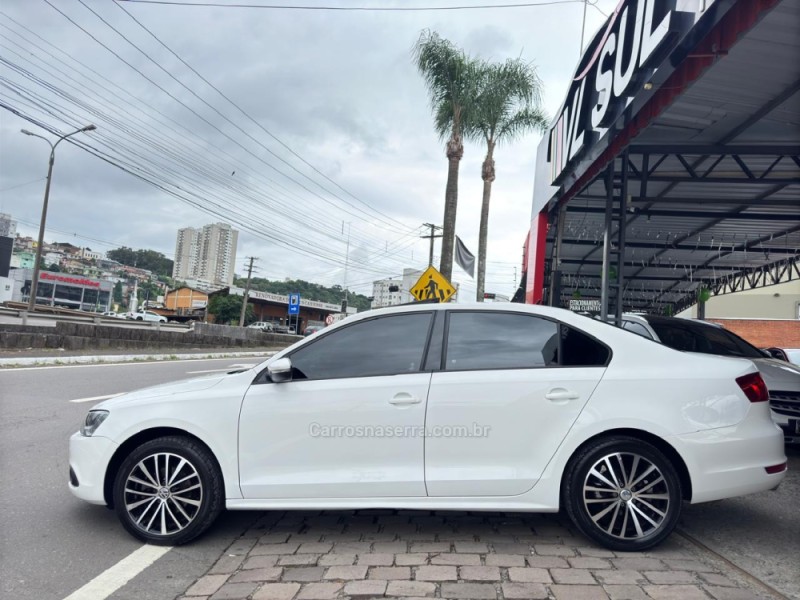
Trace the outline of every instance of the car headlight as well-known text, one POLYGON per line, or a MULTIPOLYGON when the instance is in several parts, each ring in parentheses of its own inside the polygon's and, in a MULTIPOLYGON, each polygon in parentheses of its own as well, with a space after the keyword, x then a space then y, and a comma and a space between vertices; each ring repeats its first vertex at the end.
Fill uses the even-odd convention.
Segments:
POLYGON ((101 423, 108 417, 109 412, 105 410, 91 410, 87 415, 83 424, 79 432, 84 436, 88 437, 92 436, 101 423))

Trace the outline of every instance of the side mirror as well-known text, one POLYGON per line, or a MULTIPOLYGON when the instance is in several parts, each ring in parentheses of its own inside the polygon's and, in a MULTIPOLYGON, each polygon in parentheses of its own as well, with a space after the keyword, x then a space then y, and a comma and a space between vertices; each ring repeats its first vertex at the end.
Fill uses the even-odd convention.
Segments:
POLYGON ((292 378, 292 364, 290 358, 281 358, 268 365, 268 372, 271 380, 275 383, 280 383, 290 381, 292 378))
POLYGON ((789 362, 788 358, 783 350, 779 348, 774 347, 761 350, 769 357, 784 361, 789 362))

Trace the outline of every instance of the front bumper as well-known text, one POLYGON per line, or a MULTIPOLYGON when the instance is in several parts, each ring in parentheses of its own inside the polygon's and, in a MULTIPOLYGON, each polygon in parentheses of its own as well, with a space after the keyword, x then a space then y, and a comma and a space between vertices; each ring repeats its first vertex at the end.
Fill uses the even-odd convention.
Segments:
POLYGON ((104 486, 105 476, 109 462, 119 446, 107 438, 95 435, 90 437, 82 436, 79 431, 71 436, 69 445, 70 491, 77 497, 88 502, 95 504, 105 505, 104 486))

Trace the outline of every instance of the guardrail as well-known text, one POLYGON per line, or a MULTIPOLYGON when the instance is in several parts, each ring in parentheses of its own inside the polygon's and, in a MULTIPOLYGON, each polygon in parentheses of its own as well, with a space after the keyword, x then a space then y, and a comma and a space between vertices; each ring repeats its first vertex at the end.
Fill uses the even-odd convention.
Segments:
POLYGON ((25 309, 6 307, 0 307, 0 316, 15 317, 21 319, 21 325, 28 325, 28 319, 34 319, 48 321, 59 321, 94 324, 110 325, 124 327, 149 327, 157 330, 176 331, 191 331, 191 326, 186 324, 143 321, 117 318, 99 315, 77 314, 69 314, 75 312, 49 307, 37 308, 36 312, 32 313, 25 309))

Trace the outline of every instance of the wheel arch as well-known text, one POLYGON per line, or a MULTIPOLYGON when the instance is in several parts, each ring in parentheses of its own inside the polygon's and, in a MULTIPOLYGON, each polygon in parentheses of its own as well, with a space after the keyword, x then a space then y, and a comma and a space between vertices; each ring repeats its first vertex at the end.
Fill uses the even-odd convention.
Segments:
POLYGON ((676 449, 661 437, 643 430, 631 428, 617 428, 601 432, 587 439, 573 451, 561 476, 560 489, 563 492, 567 476, 570 471, 569 465, 578 454, 588 445, 605 438, 621 435, 641 440, 654 446, 668 458, 675 468, 680 480, 683 499, 691 502, 692 494, 692 486, 691 477, 687 465, 676 449))
POLYGON ((109 462, 106 471, 104 481, 104 498, 108 508, 114 508, 113 493, 114 480, 119 469, 126 457, 138 446, 154 439, 170 436, 176 436, 185 437, 203 446, 215 462, 222 480, 223 489, 225 484, 223 471, 217 457, 208 445, 202 439, 183 429, 172 427, 156 427, 143 430, 130 437, 117 448, 109 462))

